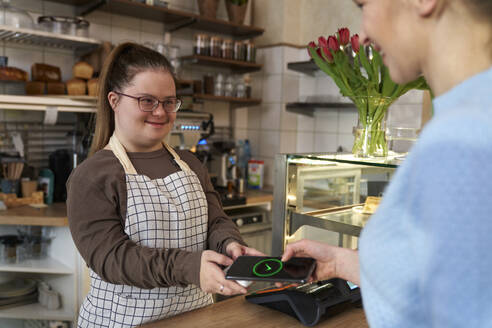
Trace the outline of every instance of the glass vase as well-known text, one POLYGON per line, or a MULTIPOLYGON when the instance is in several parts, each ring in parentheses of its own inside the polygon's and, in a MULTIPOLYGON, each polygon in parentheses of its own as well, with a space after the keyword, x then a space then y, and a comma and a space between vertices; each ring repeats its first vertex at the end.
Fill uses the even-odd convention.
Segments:
POLYGON ((353 155, 361 158, 376 157, 386 157, 388 153, 388 149, 385 130, 387 109, 392 102, 392 99, 388 97, 376 96, 365 96, 361 97, 351 97, 358 110, 359 116, 358 125, 355 131, 355 138, 352 150, 353 155))

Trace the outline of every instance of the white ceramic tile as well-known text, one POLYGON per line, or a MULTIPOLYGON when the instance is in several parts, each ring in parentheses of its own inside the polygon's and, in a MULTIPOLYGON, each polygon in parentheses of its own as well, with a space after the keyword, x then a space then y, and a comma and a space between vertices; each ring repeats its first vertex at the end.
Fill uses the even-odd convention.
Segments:
POLYGON ((295 153, 297 149, 297 132, 283 132, 283 130, 280 134, 280 153, 295 153))
POLYGON ((237 142, 237 140, 241 140, 248 139, 248 130, 246 129, 234 129, 233 132, 234 138, 237 142))
POLYGON ((338 146, 337 143, 337 136, 336 134, 328 133, 315 133, 314 138, 314 152, 335 152, 338 146))
POLYGON ((29 12, 42 13, 42 8, 43 4, 42 1, 38 0, 12 0, 11 3, 12 6, 21 9, 25 10, 29 12))
POLYGON ((278 46, 276 47, 272 47, 264 48, 263 61, 263 68, 264 74, 281 74, 283 71, 283 47, 278 46))
POLYGON ((233 111, 232 116, 233 116, 234 128, 238 128, 241 129, 241 128, 246 129, 248 128, 248 118, 249 108, 238 108, 233 111))
POLYGON ((57 16, 74 16, 75 14, 74 6, 66 4, 58 3, 48 1, 44 1, 44 15, 57 16))
POLYGON ((256 98, 261 99, 263 96, 263 77, 252 76, 251 85, 251 94, 252 98, 256 98))
POLYGON ((251 153, 252 157, 256 158, 259 156, 260 150, 260 130, 252 129, 248 129, 248 138, 250 143, 251 153))
POLYGON ((263 103, 280 103, 282 98, 282 75, 265 75, 263 82, 263 95, 262 97, 263 103))
POLYGON ((314 152, 314 133, 312 132, 298 132, 297 135, 297 147, 296 152, 299 153, 310 153, 314 152))
POLYGON ((124 28, 113 26, 112 25, 111 32, 111 41, 115 46, 121 43, 126 42, 137 42, 138 44, 139 40, 140 34, 138 30, 132 30, 128 28, 124 28))
POLYGON ((73 77, 72 69, 74 64, 74 57, 70 55, 62 55, 59 53, 45 51, 45 63, 56 66, 60 67, 62 75, 62 80, 67 81, 73 77))
POLYGON ((140 42, 141 44, 154 43, 163 43, 164 41, 163 35, 159 34, 152 33, 140 32, 140 42))
POLYGON ((312 96, 316 94, 316 91, 317 79, 314 77, 304 75, 300 77, 299 86, 299 97, 300 101, 305 101, 307 96, 312 96))
POLYGON ((388 108, 387 117, 387 126, 396 127, 400 127, 419 128, 421 124, 422 105, 418 104, 398 104, 394 103, 388 108))
POLYGON ((274 185, 274 180, 275 176, 274 171, 274 159, 270 158, 264 158, 264 171, 263 188, 265 188, 270 187, 274 185))
POLYGON ((31 79, 31 67, 33 63, 43 63, 43 54, 40 52, 34 52, 28 49, 16 48, 9 47, 5 49, 5 54, 8 58, 8 62, 9 66, 16 67, 28 72, 29 76, 29 79, 31 79))
POLYGON ((394 104, 422 104, 423 100, 423 91, 421 90, 410 90, 410 91, 403 95, 399 97, 397 101, 396 100, 394 104))
POLYGON ((281 131, 297 131, 298 125, 298 114, 293 113, 286 111, 285 106, 282 106, 280 128, 281 131))
POLYGON ((340 108, 339 112, 338 133, 352 133, 353 129, 353 127, 357 125, 358 121, 358 114, 356 109, 354 108, 340 108))
POLYGON ((268 48, 258 48, 256 52, 256 63, 259 64, 263 65, 263 69, 260 71, 262 75, 263 74, 265 69, 265 59, 266 53, 268 48))
POLYGON ((343 134, 338 134, 338 146, 341 146, 343 152, 351 152, 354 141, 354 137, 352 134, 348 134, 342 133, 343 134))
POLYGON ((256 106, 248 108, 248 129, 260 129, 261 124, 261 120, 262 106, 256 106))
POLYGON ((92 24, 94 23, 104 25, 111 25, 111 13, 99 10, 96 10, 83 17, 87 20, 92 24))
POLYGON ((330 77, 325 74, 325 75, 316 78, 316 89, 315 94, 318 95, 323 95, 327 97, 333 98, 334 101, 339 100, 337 99, 341 98, 340 92, 338 87, 335 83, 330 77))
POLYGON ((260 108, 262 108, 261 115, 261 126, 260 124, 261 129, 270 130, 280 130, 280 120, 282 105, 278 104, 265 104, 260 108))
POLYGON ((219 102, 206 102, 205 101, 203 110, 206 112, 211 113, 214 117, 214 123, 216 126, 229 127, 230 125, 230 118, 229 114, 230 112, 227 103, 219 102))
POLYGON ((299 75, 303 73, 300 73, 291 70, 287 68, 288 63, 296 62, 300 61, 300 49, 292 47, 286 46, 282 49, 284 49, 283 54, 283 73, 287 74, 291 74, 297 76, 301 76, 299 75))
POLYGON ((260 156, 270 158, 274 158, 276 154, 280 152, 280 131, 267 131, 261 130, 259 138, 259 142, 260 156))
POLYGON ((299 101, 299 77, 290 75, 283 75, 282 86, 282 101, 285 103, 291 102, 295 102, 299 101))
POLYGON ((299 61, 307 61, 311 59, 307 49, 307 47, 303 49, 302 48, 300 52, 299 53, 299 61))
POLYGON ((141 27, 141 19, 133 17, 123 15, 111 14, 111 25, 114 27, 119 27, 128 29, 134 31, 140 31, 141 27))
POLYGON ((297 124, 297 129, 298 131, 309 132, 314 132, 315 128, 315 119, 312 117, 304 115, 298 115, 297 124))
POLYGON ((323 132, 338 133, 338 110, 327 109, 329 110, 321 110, 315 113, 315 132, 323 132))
MULTIPOLYGON (((160 34, 164 37, 164 24, 160 22, 147 20, 142 19, 141 22, 141 31, 143 32, 156 34, 160 34)), ((172 38, 172 33, 171 36, 172 38)))
POLYGON ((89 27, 89 35, 91 38, 95 38, 103 41, 107 41, 111 42, 111 31, 112 29, 110 25, 101 24, 95 23, 91 23, 89 27))

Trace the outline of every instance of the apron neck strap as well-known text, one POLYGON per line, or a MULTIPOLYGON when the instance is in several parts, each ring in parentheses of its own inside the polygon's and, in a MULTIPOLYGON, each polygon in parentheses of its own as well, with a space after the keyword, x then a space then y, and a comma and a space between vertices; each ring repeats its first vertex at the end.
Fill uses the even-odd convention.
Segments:
MULTIPOLYGON (((108 145, 122 165, 126 174, 137 174, 136 170, 130 160, 124 147, 117 138, 115 134, 113 134, 110 139, 108 145)), ((190 171, 190 169, 186 162, 183 161, 175 151, 174 149, 167 144, 163 142, 163 144, 173 157, 175 161, 181 169, 183 171, 190 171)))

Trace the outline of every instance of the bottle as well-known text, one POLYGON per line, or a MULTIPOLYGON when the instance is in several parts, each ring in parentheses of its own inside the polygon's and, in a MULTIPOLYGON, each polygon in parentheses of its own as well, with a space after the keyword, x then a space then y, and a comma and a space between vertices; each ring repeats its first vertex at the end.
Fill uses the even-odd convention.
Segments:
POLYGON ((245 178, 246 176, 246 171, 247 163, 245 155, 245 142, 242 140, 238 140, 237 145, 237 151, 238 165, 240 178, 245 178))
POLYGON ((247 180, 248 176, 248 163, 251 159, 252 158, 250 144, 248 139, 247 138, 244 142, 244 154, 245 160, 244 158, 245 164, 245 174, 244 176, 247 180))

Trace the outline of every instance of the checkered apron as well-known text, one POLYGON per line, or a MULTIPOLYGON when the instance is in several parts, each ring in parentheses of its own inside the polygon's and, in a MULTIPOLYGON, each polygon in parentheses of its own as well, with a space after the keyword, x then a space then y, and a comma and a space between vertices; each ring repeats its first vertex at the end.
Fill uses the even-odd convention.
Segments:
MULTIPOLYGON (((200 251, 206 247, 208 214, 206 197, 197 176, 172 148, 165 144, 165 146, 175 159, 181 170, 166 177, 152 180, 146 176, 137 174, 123 147, 114 135, 110 139, 109 146, 125 169, 127 193, 127 211, 124 230, 131 240, 140 245, 155 248, 178 248, 190 251, 200 251)), ((161 319, 212 304, 212 296, 204 292, 196 286, 143 289, 132 286, 112 284, 104 281, 90 269, 91 288, 89 293, 81 307, 77 327, 134 327, 144 323, 161 319)))

